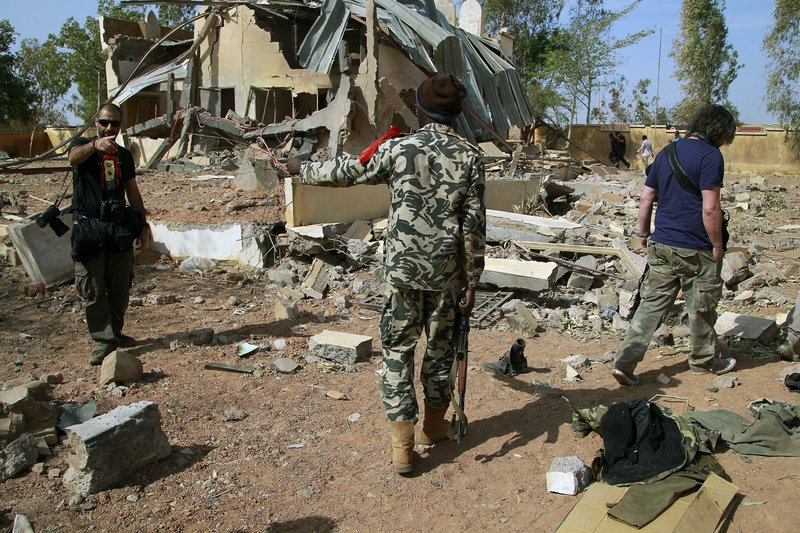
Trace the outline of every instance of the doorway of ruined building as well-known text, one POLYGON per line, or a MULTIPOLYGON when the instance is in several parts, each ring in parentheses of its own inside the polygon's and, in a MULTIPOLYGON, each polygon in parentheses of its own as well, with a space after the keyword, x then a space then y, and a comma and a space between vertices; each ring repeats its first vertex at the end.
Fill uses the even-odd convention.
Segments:
POLYGON ((253 87, 251 91, 251 100, 254 104, 254 116, 250 116, 262 124, 272 124, 282 122, 288 119, 302 119, 327 106, 328 89, 318 89, 315 93, 303 92, 293 95, 292 89, 284 88, 259 88, 253 87))
POLYGON ((229 110, 235 113, 236 109, 235 89, 233 87, 227 88, 215 88, 200 88, 200 102, 201 106, 208 111, 211 115, 219 117, 225 117, 229 110))

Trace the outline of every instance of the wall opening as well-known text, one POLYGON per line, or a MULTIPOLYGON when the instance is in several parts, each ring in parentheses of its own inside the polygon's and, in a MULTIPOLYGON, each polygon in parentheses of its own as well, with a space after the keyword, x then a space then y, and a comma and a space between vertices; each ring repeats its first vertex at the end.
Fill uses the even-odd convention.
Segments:
POLYGON ((255 120, 264 124, 269 124, 278 123, 294 116, 293 101, 291 90, 279 88, 254 88, 253 93, 255 100, 255 120))

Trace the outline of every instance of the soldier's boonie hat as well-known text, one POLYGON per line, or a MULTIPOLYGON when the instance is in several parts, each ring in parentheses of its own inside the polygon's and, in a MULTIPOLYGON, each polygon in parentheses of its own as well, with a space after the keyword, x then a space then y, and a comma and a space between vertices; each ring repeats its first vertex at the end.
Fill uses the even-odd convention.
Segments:
POLYGON ((466 95, 466 89, 462 83, 452 75, 438 74, 422 82, 416 92, 416 99, 418 107, 433 120, 448 122, 454 120, 461 113, 463 100, 466 95))

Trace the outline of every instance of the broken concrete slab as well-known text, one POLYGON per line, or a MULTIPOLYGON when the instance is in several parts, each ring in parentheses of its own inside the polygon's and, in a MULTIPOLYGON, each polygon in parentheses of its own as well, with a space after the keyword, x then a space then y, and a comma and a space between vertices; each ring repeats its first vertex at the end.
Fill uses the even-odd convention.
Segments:
POLYGON ((726 286, 731 287, 737 285, 746 279, 751 275, 747 259, 743 253, 739 252, 728 253, 724 256, 721 274, 722 279, 726 286))
POLYGON ((243 155, 242 163, 234 182, 236 188, 242 190, 248 190, 269 191, 275 188, 279 181, 278 173, 273 164, 271 156, 265 151, 257 146, 250 146, 243 155))
POLYGON ((113 382, 115 383, 134 382, 142 378, 143 374, 143 366, 140 360, 136 357, 126 352, 119 350, 115 350, 108 355, 103 361, 101 368, 99 383, 103 386, 113 382))
POLYGON ((738 337, 745 339, 757 341, 762 344, 767 344, 778 334, 778 328, 775 320, 730 312, 724 312, 717 320, 715 327, 716 333, 721 336, 738 337))
MULTIPOLYGON (((27 274, 33 280, 42 282, 49 286, 66 281, 74 277, 74 262, 71 256, 71 232, 58 237, 50 227, 40 228, 35 220, 27 220, 7 227, 8 234, 27 274)), ((68 228, 72 228, 72 218, 70 214, 60 216, 61 220, 68 228)))
POLYGON ((294 374, 303 367, 297 363, 293 360, 289 358, 277 358, 272 360, 271 365, 279 372, 285 374, 294 374))
POLYGON ((521 289, 536 292, 550 290, 555 282, 558 265, 552 262, 524 261, 509 259, 486 258, 484 271, 480 279, 481 284, 488 284, 507 289, 521 289))
POLYGON ((281 298, 276 298, 274 312, 276 320, 296 320, 299 316, 299 310, 296 301, 288 301, 281 298))
POLYGON ((313 260, 311 268, 300 286, 300 291, 312 298, 317 299, 322 299, 329 284, 331 265, 318 257, 313 260))
POLYGON ((345 365, 354 365, 357 359, 367 357, 372 351, 372 337, 363 335, 327 330, 311 337, 309 341, 309 350, 317 356, 345 365))
POLYGON ((38 458, 38 448, 35 443, 34 436, 29 433, 25 433, 4 447, 0 455, 0 479, 4 480, 12 478, 22 471, 34 465, 38 458))
POLYGON ((92 494, 115 486, 126 479, 135 469, 171 455, 171 447, 161 428, 161 419, 157 404, 147 401, 142 401, 122 406, 83 423, 69 426, 67 443, 71 450, 67 460, 69 467, 63 478, 64 486, 76 494, 85 495, 92 494))
POLYGON ((491 209, 487 209, 487 239, 491 241, 506 241, 504 240, 539 242, 553 242, 555 236, 566 230, 581 228, 581 225, 564 219, 547 218, 491 209), (542 230, 553 230, 544 232, 550 235, 543 234, 542 230))

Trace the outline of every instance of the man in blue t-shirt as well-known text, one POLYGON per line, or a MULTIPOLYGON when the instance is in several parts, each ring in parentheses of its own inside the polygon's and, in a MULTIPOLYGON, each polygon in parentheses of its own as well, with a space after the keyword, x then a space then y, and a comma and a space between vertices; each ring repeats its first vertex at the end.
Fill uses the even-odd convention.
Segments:
POLYGON ((684 187, 674 173, 665 149, 656 157, 641 194, 639 212, 639 238, 648 251, 648 267, 640 291, 641 303, 633 317, 626 336, 616 355, 612 375, 621 385, 638 385, 641 379, 633 373, 637 364, 642 361, 651 339, 681 289, 684 293, 692 341, 689 365, 693 374, 723 374, 733 370, 736 360, 722 357, 714 326, 717 318, 716 307, 722 293, 721 267, 725 251, 722 234, 723 216, 720 204, 720 190, 723 183, 724 161, 719 148, 733 140, 736 129, 735 121, 730 112, 720 105, 709 105, 699 110, 690 123, 686 137, 675 143, 677 159, 689 182, 684 187), (655 220, 655 231, 649 235, 654 202, 658 204, 655 220))

